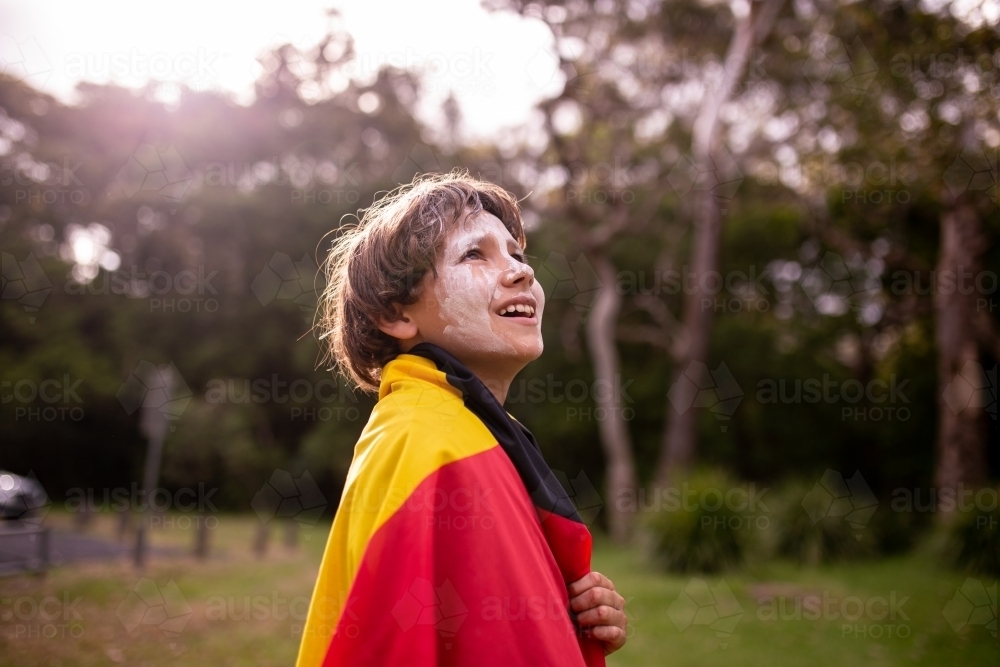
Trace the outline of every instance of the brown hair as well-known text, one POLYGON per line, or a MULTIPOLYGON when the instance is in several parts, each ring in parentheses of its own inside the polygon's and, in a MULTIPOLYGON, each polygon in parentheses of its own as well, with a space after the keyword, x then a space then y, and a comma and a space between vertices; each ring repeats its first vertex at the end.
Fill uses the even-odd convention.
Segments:
POLYGON ((314 326, 323 350, 323 363, 334 366, 365 391, 378 391, 382 367, 401 352, 398 340, 378 330, 379 319, 390 321, 397 319, 396 305, 410 305, 418 300, 422 280, 429 271, 436 276, 435 261, 448 233, 454 226, 481 211, 491 213, 500 220, 524 250, 526 241, 517 199, 501 187, 469 176, 468 171, 456 171, 446 174, 417 175, 413 181, 390 192, 363 212, 358 223, 342 229, 324 263, 327 284, 320 298, 314 326))

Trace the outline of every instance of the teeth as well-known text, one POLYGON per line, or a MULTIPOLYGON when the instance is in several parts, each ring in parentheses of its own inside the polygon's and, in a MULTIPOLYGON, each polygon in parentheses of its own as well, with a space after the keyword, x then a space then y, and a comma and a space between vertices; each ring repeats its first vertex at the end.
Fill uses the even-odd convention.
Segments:
POLYGON ((533 316, 535 311, 532 306, 525 304, 516 304, 514 305, 510 305, 498 311, 498 315, 504 315, 505 313, 518 312, 524 313, 529 316, 533 316))

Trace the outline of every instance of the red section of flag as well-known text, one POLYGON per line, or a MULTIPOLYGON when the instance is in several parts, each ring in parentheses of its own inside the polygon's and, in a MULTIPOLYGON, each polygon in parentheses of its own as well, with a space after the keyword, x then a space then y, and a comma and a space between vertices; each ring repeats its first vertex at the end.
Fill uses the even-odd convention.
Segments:
MULTIPOLYGON (((591 571, 592 537, 589 531, 583 523, 541 509, 536 507, 547 540, 566 584, 579 580, 591 571)), ((580 636, 580 643, 586 663, 590 667, 605 667, 604 642, 580 636)))
POLYGON ((590 536, 584 524, 553 515, 541 520, 508 456, 499 446, 442 467, 423 481, 405 504, 371 537, 323 665, 533 667, 537 665, 576 667, 603 667, 603 649, 596 655, 589 639, 582 649, 568 610, 567 575, 580 577, 589 572, 590 536))

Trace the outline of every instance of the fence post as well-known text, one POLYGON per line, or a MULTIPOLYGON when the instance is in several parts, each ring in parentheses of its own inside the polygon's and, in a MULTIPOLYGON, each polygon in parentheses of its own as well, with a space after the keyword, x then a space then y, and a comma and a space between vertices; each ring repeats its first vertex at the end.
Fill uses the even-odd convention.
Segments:
POLYGON ((298 543, 298 534, 299 524, 294 520, 288 520, 285 524, 284 542, 286 547, 290 550, 296 550, 298 543))
POLYGON ((209 552, 208 535, 208 531, 206 517, 202 514, 198 515, 197 527, 195 533, 195 547, 194 551, 195 555, 198 559, 203 560, 207 558, 209 552))
POLYGON ((38 564, 36 572, 38 576, 45 576, 50 564, 50 528, 41 528, 38 534, 39 541, 38 548, 38 564))
POLYGON ((270 532, 269 525, 265 523, 261 523, 256 532, 253 547, 254 552, 258 558, 263 558, 266 553, 270 532))
POLYGON ((124 541, 127 535, 130 523, 130 512, 127 508, 118 511, 119 515, 118 528, 118 538, 119 542, 124 541))

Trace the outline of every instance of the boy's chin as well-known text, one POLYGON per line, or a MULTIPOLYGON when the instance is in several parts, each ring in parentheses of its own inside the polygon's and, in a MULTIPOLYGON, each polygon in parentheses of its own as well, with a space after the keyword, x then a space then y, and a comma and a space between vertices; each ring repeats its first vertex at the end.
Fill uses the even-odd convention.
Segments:
MULTIPOLYGON (((464 357, 474 361, 478 365, 487 365, 500 368, 522 367, 539 358, 545 348, 540 338, 538 341, 512 341, 510 346, 505 349, 488 350, 484 349, 467 349, 449 350, 460 359, 464 357)), ((443 345, 444 349, 448 349, 447 345, 443 345)))

